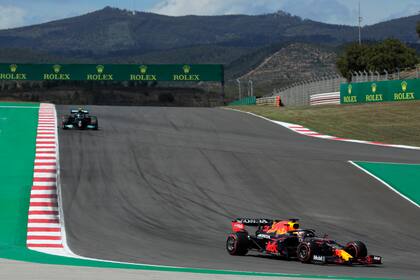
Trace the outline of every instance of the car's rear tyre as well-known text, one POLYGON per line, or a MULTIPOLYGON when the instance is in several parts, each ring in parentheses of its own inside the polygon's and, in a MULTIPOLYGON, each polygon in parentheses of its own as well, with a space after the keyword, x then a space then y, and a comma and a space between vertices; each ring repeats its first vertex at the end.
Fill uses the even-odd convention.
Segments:
POLYGON ((359 241, 354 241, 347 243, 347 245, 345 247, 345 251, 355 258, 366 257, 367 255, 367 248, 365 244, 363 242, 359 241))
POLYGON ((98 130, 99 127, 98 120, 96 117, 92 116, 91 117, 91 123, 93 126, 93 130, 98 130))
POLYGON ((61 125, 62 125, 62 129, 67 129, 66 125, 68 120, 69 119, 63 116, 62 118, 61 125))
POLYGON ((309 263, 312 261, 314 253, 314 249, 311 243, 301 243, 297 248, 297 256, 299 260, 300 261, 304 263, 309 263))
POLYGON ((230 255, 234 255, 241 256, 246 255, 249 249, 249 242, 248 233, 244 232, 236 232, 238 233, 233 233, 228 236, 226 243, 226 248, 228 252, 230 255))

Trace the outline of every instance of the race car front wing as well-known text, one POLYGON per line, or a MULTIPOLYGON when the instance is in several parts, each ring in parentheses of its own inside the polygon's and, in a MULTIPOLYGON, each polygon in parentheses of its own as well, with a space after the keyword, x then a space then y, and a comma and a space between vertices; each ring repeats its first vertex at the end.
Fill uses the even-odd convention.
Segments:
POLYGON ((382 264, 382 257, 374 255, 370 255, 365 257, 354 258, 347 260, 347 261, 338 256, 330 256, 314 255, 312 259, 312 263, 317 264, 335 264, 356 265, 371 265, 382 264))

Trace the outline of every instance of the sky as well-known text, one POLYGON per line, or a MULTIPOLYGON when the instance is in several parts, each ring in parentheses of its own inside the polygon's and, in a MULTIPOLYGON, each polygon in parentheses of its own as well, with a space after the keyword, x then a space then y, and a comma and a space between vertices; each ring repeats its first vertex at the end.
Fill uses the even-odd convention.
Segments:
MULTIPOLYGON (((280 10, 305 18, 328 23, 351 25, 357 25, 358 11, 358 0, 102 0, 0 0, 0 29, 4 29, 31 25, 83 14, 109 6, 132 10, 145 11, 174 16, 191 15, 198 15, 257 14, 271 13, 280 10)), ((420 0, 360 0, 362 9, 363 25, 367 25, 390 19, 417 14, 420 12, 420 0)))

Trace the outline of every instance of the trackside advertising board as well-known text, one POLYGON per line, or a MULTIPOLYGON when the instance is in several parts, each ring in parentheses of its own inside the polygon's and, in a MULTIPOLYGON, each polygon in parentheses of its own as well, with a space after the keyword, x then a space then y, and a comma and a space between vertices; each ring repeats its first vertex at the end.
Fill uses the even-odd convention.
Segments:
POLYGON ((340 89, 340 96, 341 104, 367 103, 374 102, 397 101, 420 100, 420 79, 411 79, 409 80, 402 80, 384 81, 374 82, 352 83, 346 84, 348 83, 341 84, 340 89))
POLYGON ((145 65, 123 64, 28 64, 0 63, 0 80, 26 81, 47 81, 51 80, 56 81, 149 81, 192 82, 209 81, 220 82, 224 82, 224 72, 223 65, 203 64, 188 65, 186 64, 164 65, 145 65))

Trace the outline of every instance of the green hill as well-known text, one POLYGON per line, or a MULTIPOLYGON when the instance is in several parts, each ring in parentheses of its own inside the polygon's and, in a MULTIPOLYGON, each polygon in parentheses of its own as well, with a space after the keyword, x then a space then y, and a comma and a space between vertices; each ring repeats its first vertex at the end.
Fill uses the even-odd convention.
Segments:
MULTIPOLYGON (((79 16, 42 24, 0 31, 0 62, 51 62, 55 61, 66 62, 157 63, 221 63, 227 66, 227 79, 242 76, 264 61, 269 56, 294 43, 311 44, 315 48, 328 48, 333 56, 336 47, 348 42, 356 40, 358 32, 356 27, 328 24, 307 20, 282 12, 262 15, 194 16, 173 17, 141 12, 134 12, 107 7, 101 10, 79 16)), ((363 32, 365 40, 378 40, 393 36, 413 45, 417 44, 417 37, 414 24, 420 20, 420 14, 365 27, 363 32)), ((294 59, 299 66, 299 54, 294 59)))

